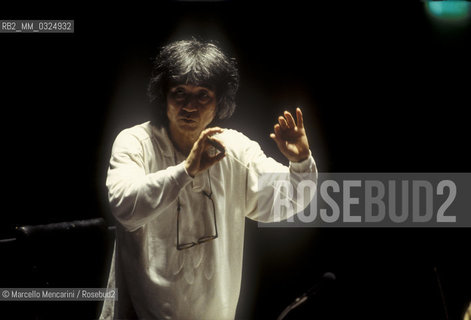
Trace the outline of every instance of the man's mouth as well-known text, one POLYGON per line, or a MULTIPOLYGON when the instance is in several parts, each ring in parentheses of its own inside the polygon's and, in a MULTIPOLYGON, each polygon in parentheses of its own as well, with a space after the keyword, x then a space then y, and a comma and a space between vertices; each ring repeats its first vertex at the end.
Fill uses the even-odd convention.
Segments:
POLYGON ((192 123, 196 122, 196 120, 192 118, 187 118, 183 117, 185 118, 181 118, 179 119, 186 123, 192 123))

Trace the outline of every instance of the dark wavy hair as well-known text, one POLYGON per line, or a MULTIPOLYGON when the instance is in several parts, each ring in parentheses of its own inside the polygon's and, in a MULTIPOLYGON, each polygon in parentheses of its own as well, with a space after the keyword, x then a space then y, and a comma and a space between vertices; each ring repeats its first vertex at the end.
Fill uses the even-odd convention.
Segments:
POLYGON ((161 48, 159 53, 153 62, 153 68, 151 77, 148 88, 148 95, 154 112, 152 122, 158 126, 167 125, 168 119, 166 114, 167 108, 167 95, 168 91, 172 86, 180 84, 188 84, 206 87, 215 91, 217 100, 217 107, 215 120, 220 120, 229 118, 234 112, 236 105, 235 98, 239 83, 239 75, 237 65, 235 59, 229 57, 225 54, 212 42, 204 42, 194 39, 173 42, 161 48))

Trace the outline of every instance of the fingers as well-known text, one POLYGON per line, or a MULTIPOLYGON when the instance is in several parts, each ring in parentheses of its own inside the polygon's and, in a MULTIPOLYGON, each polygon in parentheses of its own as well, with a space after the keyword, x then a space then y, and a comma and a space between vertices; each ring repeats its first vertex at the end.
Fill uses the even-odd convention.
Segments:
POLYGON ((279 124, 275 124, 274 127, 274 133, 272 133, 270 134, 270 138, 272 138, 277 144, 281 143, 282 139, 281 138, 281 129, 279 124))
POLYGON ((275 139, 279 138, 280 134, 281 136, 281 132, 280 125, 279 124, 275 124, 274 127, 274 133, 271 133, 270 136, 271 138, 275 139))
POLYGON ((221 152, 225 153, 225 147, 222 141, 213 137, 208 137, 206 141, 211 145, 221 152))
POLYGON ((194 144, 192 149, 189 154, 186 161, 185 167, 187 171, 190 176, 194 177, 201 172, 207 169, 211 166, 225 157, 225 149, 224 145, 221 141, 217 139, 212 137, 212 135, 223 132, 223 128, 215 127, 213 128, 209 128, 202 131, 198 139, 194 144), (217 155, 212 156, 208 154, 207 150, 211 144, 220 151, 217 155))
POLYGON ((224 143, 220 140, 214 137, 211 137, 215 134, 224 132, 222 131, 224 130, 218 127, 213 127, 215 128, 209 128, 203 131, 200 138, 201 139, 214 147, 218 150, 223 153, 225 152, 225 148, 224 143))
POLYGON ((278 119, 278 123, 274 125, 274 132, 270 134, 270 138, 274 140, 280 150, 290 161, 297 162, 304 160, 309 156, 309 147, 304 127, 303 115, 300 108, 296 108, 296 122, 290 112, 286 111, 278 119))
POLYGON ((213 165, 214 164, 218 162, 224 158, 226 154, 222 152, 219 153, 215 156, 209 158, 208 163, 209 161, 209 165, 208 167, 213 165))
POLYGON ((287 141, 294 141, 302 135, 304 131, 304 127, 303 116, 300 108, 296 108, 296 121, 291 113, 287 111, 283 111, 283 116, 278 117, 278 123, 274 125, 274 132, 270 134, 270 138, 272 138, 279 146, 283 146, 287 141))
POLYGON ((299 107, 296 109, 297 123, 297 124, 300 129, 304 128, 303 117, 301 109, 299 107))
POLYGON ((218 133, 222 133, 223 131, 224 130, 218 127, 211 127, 213 128, 208 128, 202 131, 200 135, 200 139, 208 137, 218 133))
POLYGON ((296 112, 297 124, 296 123, 294 119, 294 118, 290 112, 286 111, 285 110, 283 114, 284 116, 285 117, 281 116, 277 119, 282 130, 291 129, 296 129, 296 127, 303 128, 304 126, 302 113, 300 108, 296 108, 296 112))
POLYGON ((204 170, 205 170, 221 160, 225 157, 225 150, 223 149, 224 151, 222 151, 213 156, 205 152, 204 154, 203 152, 202 158, 201 169, 204 170))
POLYGON ((286 118, 288 125, 289 128, 295 128, 296 126, 296 124, 293 117, 290 112, 286 111, 285 110, 284 115, 286 118))
POLYGON ((278 119, 279 124, 283 130, 285 130, 289 128, 286 119, 281 116, 278 119))
POLYGON ((271 133, 270 136, 271 140, 272 138, 278 146, 279 148, 282 147, 282 143, 283 143, 281 138, 280 138, 279 134, 273 133, 271 133))
POLYGON ((222 131, 224 130, 218 127, 214 127, 212 128, 208 128, 202 131, 196 143, 198 147, 198 149, 202 150, 204 149, 206 145, 205 143, 209 137, 210 137, 215 134, 224 132, 222 131))

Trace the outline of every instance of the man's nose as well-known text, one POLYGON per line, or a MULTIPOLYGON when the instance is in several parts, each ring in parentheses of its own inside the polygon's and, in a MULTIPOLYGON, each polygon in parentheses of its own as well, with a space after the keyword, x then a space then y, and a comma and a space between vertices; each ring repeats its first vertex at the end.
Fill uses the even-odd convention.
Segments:
POLYGON ((198 106, 195 97, 191 96, 186 97, 188 98, 184 101, 183 107, 183 111, 184 110, 187 112, 194 112, 198 110, 198 106))

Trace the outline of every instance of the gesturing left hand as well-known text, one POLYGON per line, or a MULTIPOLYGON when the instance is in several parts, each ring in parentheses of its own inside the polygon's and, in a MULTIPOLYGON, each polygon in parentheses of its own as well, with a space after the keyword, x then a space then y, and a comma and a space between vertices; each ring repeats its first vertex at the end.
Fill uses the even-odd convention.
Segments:
POLYGON ((283 116, 278 117, 278 123, 274 125, 274 132, 269 135, 276 143, 280 151, 286 158, 292 162, 299 162, 308 158, 310 154, 308 141, 304 127, 303 118, 300 108, 296 108, 297 124, 289 111, 285 111, 283 116))

